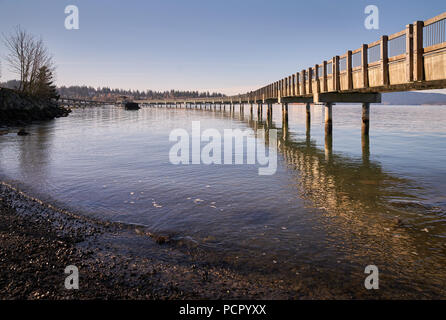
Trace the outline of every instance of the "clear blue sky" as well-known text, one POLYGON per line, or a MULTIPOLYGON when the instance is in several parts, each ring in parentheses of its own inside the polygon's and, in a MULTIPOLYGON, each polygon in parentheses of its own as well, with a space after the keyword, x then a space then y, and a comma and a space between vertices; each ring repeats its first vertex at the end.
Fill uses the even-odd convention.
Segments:
MULTIPOLYGON (((446 0, 413 1, 403 0, 324 0, 299 1, 285 0, 151 0, 145 1, 53 0, 29 1, 13 0, 0 0, 0 32, 9 33, 16 24, 43 38, 54 55, 57 66, 57 85, 75 85, 108 86, 113 88, 167 90, 172 89, 197 90, 218 90, 229 94, 248 91, 330 58, 378 39, 383 34, 390 34, 402 30, 407 24, 417 20, 424 20, 446 11, 446 0), (364 8, 369 4, 377 5, 380 10, 380 29, 371 31, 364 28, 364 8), (78 5, 80 17, 80 30, 66 30, 64 26, 65 15, 64 8, 71 4, 78 5)), ((13 78, 3 60, 3 81, 13 78)), ((5 52, 4 45, 0 43, 0 54, 3 58, 5 52)))

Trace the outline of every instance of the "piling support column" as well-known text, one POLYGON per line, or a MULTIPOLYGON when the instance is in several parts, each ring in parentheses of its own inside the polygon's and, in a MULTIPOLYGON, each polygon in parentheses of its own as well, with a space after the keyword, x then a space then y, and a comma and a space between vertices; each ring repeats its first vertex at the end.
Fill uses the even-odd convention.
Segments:
POLYGON ((310 103, 306 103, 306 126, 308 131, 311 125, 311 107, 310 103))
POLYGON ((284 115, 283 119, 282 128, 282 139, 285 141, 287 141, 289 136, 288 119, 287 115, 286 118, 284 115))
POLYGON ((272 104, 267 104, 267 125, 268 127, 272 127, 272 116, 273 112, 272 108, 272 104))
POLYGON ((288 103, 283 103, 282 106, 282 118, 284 123, 288 123, 288 103))
POLYGON ((332 158, 333 148, 332 134, 327 134, 326 132, 325 139, 325 147, 324 151, 325 155, 325 159, 327 162, 331 161, 332 158))
POLYGON ((325 103, 325 131, 326 135, 331 135, 332 133, 332 105, 334 105, 330 102, 326 102, 328 103, 325 103))
POLYGON ((362 153, 362 157, 363 163, 364 165, 368 165, 370 161, 370 146, 369 135, 364 134, 363 133, 361 137, 362 153))
POLYGON ((306 103, 306 143, 307 147, 310 147, 311 141, 311 108, 310 103, 306 103))
POLYGON ((370 111, 370 103, 363 103, 362 106, 362 135, 369 135, 369 129, 370 111))

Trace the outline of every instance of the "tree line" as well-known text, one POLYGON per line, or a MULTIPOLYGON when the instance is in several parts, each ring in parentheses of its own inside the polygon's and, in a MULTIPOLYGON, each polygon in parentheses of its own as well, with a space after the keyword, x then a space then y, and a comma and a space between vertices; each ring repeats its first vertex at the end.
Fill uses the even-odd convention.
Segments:
POLYGON ((8 52, 5 59, 11 71, 18 76, 19 80, 10 80, 0 84, 3 87, 13 89, 23 93, 48 99, 57 99, 61 96, 69 98, 94 100, 101 101, 115 101, 125 97, 128 99, 150 99, 183 98, 221 97, 225 95, 216 92, 182 91, 178 90, 160 91, 148 90, 144 91, 136 90, 112 89, 108 87, 96 88, 89 86, 62 86, 58 88, 54 85, 54 81, 55 65, 52 56, 42 40, 27 32, 18 25, 12 33, 7 35, 3 34, 2 39, 8 52))
POLYGON ((224 96, 223 94, 214 92, 184 91, 177 90, 163 91, 146 90, 146 91, 135 90, 113 89, 108 87, 96 88, 89 86, 62 86, 57 89, 60 95, 67 98, 84 99, 103 101, 115 101, 124 97, 131 99, 152 99, 175 98, 188 98, 211 97, 220 97, 224 96))
POLYGON ((12 72, 18 75, 19 79, 16 83, 14 89, 23 93, 47 99, 58 99, 59 97, 56 87, 53 83, 55 67, 52 56, 49 52, 42 39, 38 38, 24 30, 18 25, 11 34, 7 35, 3 34, 2 39, 7 51, 5 59, 12 72))

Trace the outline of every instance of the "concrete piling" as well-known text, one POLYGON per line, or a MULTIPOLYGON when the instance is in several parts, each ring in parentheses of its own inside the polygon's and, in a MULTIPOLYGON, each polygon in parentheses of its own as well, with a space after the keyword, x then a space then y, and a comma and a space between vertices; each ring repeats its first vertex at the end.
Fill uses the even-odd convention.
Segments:
POLYGON ((325 137, 325 159, 327 162, 331 160, 332 158, 332 146, 333 148, 332 134, 326 134, 325 137))
POLYGON ((325 103, 325 131, 326 135, 331 135, 332 133, 332 129, 333 125, 332 120, 332 105, 334 105, 330 102, 326 102, 328 103, 325 103))
POLYGON ((282 106, 282 116, 283 122, 289 123, 288 122, 288 103, 283 103, 282 106))
POLYGON ((369 135, 369 131, 370 113, 370 103, 363 103, 362 106, 362 135, 369 135))
POLYGON ((370 160, 370 146, 369 135, 367 134, 362 134, 361 138, 362 152, 362 158, 363 164, 369 164, 370 160))
POLYGON ((311 122, 311 107, 310 103, 306 103, 306 119, 307 127, 311 122))

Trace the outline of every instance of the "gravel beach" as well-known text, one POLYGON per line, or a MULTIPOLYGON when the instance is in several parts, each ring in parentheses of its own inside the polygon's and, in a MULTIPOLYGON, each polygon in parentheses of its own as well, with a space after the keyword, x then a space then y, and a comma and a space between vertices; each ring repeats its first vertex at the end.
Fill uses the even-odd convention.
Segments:
POLYGON ((194 255, 176 248, 167 237, 153 235, 138 227, 105 222, 92 219, 53 207, 29 196, 7 184, 0 184, 0 299, 269 299, 277 299, 290 298, 293 294, 279 283, 249 279, 225 266, 213 265, 198 260, 194 255), (64 284, 67 275, 63 272, 68 265, 75 265, 79 270, 79 290, 66 290, 64 284))

